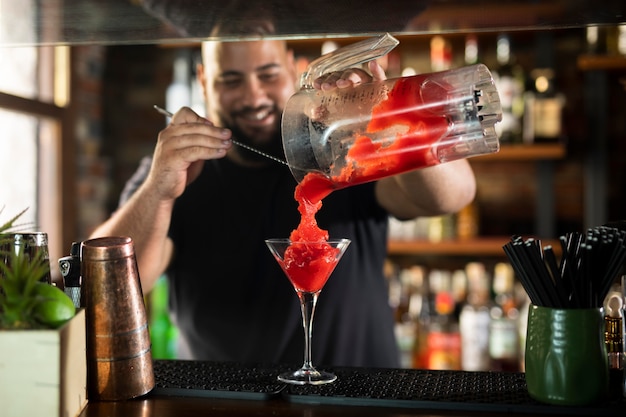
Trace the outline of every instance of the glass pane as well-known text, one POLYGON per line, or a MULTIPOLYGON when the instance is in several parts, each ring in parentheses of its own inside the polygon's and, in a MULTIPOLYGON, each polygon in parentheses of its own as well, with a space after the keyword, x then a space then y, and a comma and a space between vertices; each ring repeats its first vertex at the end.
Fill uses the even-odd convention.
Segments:
MULTIPOLYGON (((13 48, 3 48, 1 52, 2 56, 2 65, 0 65, 0 91, 10 94, 28 98, 35 98, 38 90, 37 73, 37 49, 33 47, 17 47, 13 48)), ((13 19, 7 21, 0 25, 0 35, 7 33, 19 34, 22 39, 34 42, 36 37, 32 16, 34 8, 31 0, 13 2, 1 1, 0 15, 5 15, 13 16, 13 19), (19 21, 26 22, 23 24, 19 21)))
POLYGON ((37 48, 31 47, 21 47, 17 48, 8 48, 2 49, 2 59, 3 63, 0 67, 0 91, 13 95, 29 98, 36 98, 38 86, 37 77, 37 48))
POLYGON ((3 210, 0 216, 0 222, 4 222, 24 209, 28 208, 27 212, 22 216, 19 223, 29 223, 28 229, 33 230, 38 222, 37 195, 38 150, 37 139, 38 122, 36 117, 7 111, 0 108, 0 126, 3 126, 3 133, 0 137, 0 163, 0 206, 3 210))
POLYGON ((353 2, 340 2, 328 0, 240 0, 236 1, 202 0, 38 0, 0 0, 0 45, 33 45, 33 37, 38 45, 63 44, 113 44, 175 42, 204 39, 210 36, 218 17, 225 15, 234 25, 220 37, 237 40, 251 35, 244 29, 251 19, 258 21, 259 16, 274 14, 276 35, 294 39, 357 36, 369 36, 386 32, 410 34, 524 30, 581 27, 592 24, 615 24, 624 22, 626 3, 622 0, 606 0, 600 3, 594 0, 547 0, 539 1, 517 0, 483 0, 479 1, 455 0, 372 0, 360 2, 356 8, 353 2), (37 10, 31 15, 22 16, 18 13, 33 2, 37 10), (35 33, 25 32, 16 28, 33 28, 35 33))
POLYGON ((61 131, 59 122, 52 120, 0 109, 0 124, 3 128, 3 133, 0 137, 0 176, 0 223, 3 223, 23 210, 27 209, 18 222, 21 231, 38 231, 47 233, 50 259, 57 259, 63 255, 61 221, 61 203, 60 194, 61 170, 59 165, 60 151, 60 137, 61 131))

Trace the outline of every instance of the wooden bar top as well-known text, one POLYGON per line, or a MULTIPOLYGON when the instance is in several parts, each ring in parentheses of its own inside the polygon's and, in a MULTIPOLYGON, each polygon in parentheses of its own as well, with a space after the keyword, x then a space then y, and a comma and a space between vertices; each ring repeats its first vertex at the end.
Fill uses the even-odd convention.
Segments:
POLYGON ((115 402, 89 402, 79 417, 188 417, 211 416, 239 416, 243 417, 260 416, 287 417, 399 417, 419 416, 440 417, 484 417, 497 416, 520 417, 577 416, 605 416, 603 410, 595 410, 591 409, 586 412, 579 409, 573 408, 571 414, 563 413, 562 407, 553 412, 533 413, 470 411, 461 408, 457 411, 443 410, 434 408, 428 409, 415 409, 384 407, 332 405, 324 404, 297 404, 275 399, 265 401, 153 396, 147 398, 115 402))

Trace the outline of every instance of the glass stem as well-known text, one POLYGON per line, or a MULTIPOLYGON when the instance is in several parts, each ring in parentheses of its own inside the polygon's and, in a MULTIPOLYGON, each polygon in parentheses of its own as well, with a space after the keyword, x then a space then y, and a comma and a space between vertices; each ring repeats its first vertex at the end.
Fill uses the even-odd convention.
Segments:
POLYGON ((312 362, 311 350, 312 328, 314 314, 319 292, 310 292, 298 291, 298 296, 300 301, 305 339, 304 354, 304 363, 302 368, 305 370, 315 371, 312 362))

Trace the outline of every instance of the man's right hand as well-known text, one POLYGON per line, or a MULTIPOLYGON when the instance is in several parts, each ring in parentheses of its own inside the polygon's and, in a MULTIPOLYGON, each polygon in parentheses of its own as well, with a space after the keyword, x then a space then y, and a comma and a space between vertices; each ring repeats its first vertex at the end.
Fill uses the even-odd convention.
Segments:
POLYGON ((162 200, 174 200, 182 194, 186 186, 198 177, 201 171, 205 160, 223 158, 232 144, 230 130, 214 126, 212 122, 200 116, 188 107, 184 107, 174 114, 169 125, 159 133, 158 140, 154 153, 152 167, 146 180, 147 184, 154 189, 162 200))

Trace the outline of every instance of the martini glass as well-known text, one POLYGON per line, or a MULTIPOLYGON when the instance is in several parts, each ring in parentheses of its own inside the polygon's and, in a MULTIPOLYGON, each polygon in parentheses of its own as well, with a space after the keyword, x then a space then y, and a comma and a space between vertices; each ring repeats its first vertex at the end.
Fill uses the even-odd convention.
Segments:
POLYGON ((300 301, 305 340, 304 362, 301 368, 295 371, 283 373, 278 376, 278 380, 286 383, 302 385, 307 384, 317 385, 333 382, 337 377, 332 373, 318 370, 313 366, 311 352, 312 327, 315 308, 320 292, 350 243, 349 239, 340 239, 310 242, 302 241, 292 241, 288 239, 267 239, 266 243, 271 252, 294 287, 300 301))

